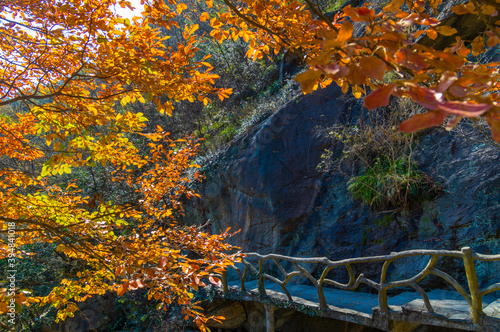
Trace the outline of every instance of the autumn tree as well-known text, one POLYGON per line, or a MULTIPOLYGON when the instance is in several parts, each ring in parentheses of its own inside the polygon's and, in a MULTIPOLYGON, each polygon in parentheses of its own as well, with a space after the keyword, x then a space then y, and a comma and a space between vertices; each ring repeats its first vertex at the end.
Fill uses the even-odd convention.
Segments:
POLYGON ((142 113, 131 111, 127 106, 133 103, 152 103, 160 113, 171 114, 173 102, 185 100, 209 103, 212 95, 224 100, 231 91, 213 87, 218 75, 211 74, 207 59, 196 60, 198 37, 196 24, 184 27, 181 41, 173 47, 167 47, 159 30, 176 26, 176 19, 187 7, 174 1, 149 0, 144 3, 143 17, 125 19, 114 13, 114 6, 130 7, 130 3, 122 0, 61 1, 51 0, 5 0, 0 5, 0 148, 2 153, 0 175, 0 227, 1 233, 0 258, 9 259, 9 270, 15 270, 16 260, 32 258, 26 246, 35 243, 53 243, 63 255, 81 263, 79 272, 69 274, 49 295, 42 297, 31 296, 13 286, 2 289, 0 311, 8 312, 10 303, 15 300, 17 312, 24 305, 36 302, 57 307, 57 320, 74 315, 78 302, 110 291, 119 294, 141 288, 148 289, 148 297, 159 301, 159 308, 166 309, 173 300, 184 306, 184 313, 202 327, 206 319, 191 301, 193 291, 209 282, 218 283, 217 273, 236 258, 226 251, 231 248, 224 240, 230 234, 210 235, 195 227, 180 227, 173 218, 173 211, 182 211, 179 197, 196 195, 187 187, 191 180, 185 173, 194 166, 189 159, 195 154, 197 143, 190 140, 170 141, 166 131, 159 127, 152 133, 143 132, 147 120, 142 113), (128 200, 111 200, 83 195, 76 181, 68 181, 77 169, 93 167, 98 164, 108 168, 111 182, 120 183, 132 193, 128 200))
POLYGON ((346 93, 350 87, 352 92, 358 99, 365 94, 364 105, 371 110, 381 106, 387 106, 391 96, 411 99, 425 108, 428 112, 414 115, 399 125, 400 131, 411 132, 445 123, 447 129, 451 129, 463 118, 477 119, 481 117, 488 122, 493 139, 500 143, 500 111, 498 107, 499 69, 498 62, 480 60, 487 51, 498 47, 500 32, 497 19, 500 6, 496 1, 474 0, 452 6, 450 12, 441 20, 437 18, 444 5, 442 0, 393 0, 380 9, 368 3, 357 7, 347 6, 332 16, 322 12, 314 1, 243 0, 239 1, 223 0, 226 10, 220 10, 210 21, 212 27, 211 36, 220 41, 242 38, 249 43, 247 56, 258 59, 284 49, 302 55, 308 66, 307 71, 295 77, 301 84, 304 93, 310 93, 318 87, 335 82, 346 93), (465 30, 459 26, 450 26, 454 20, 446 19, 451 15, 458 17, 467 15, 470 22, 477 22, 465 30), (391 71, 394 79, 387 81, 386 76, 391 71))
MULTIPOLYGON (((196 57, 200 36, 197 25, 188 20, 173 46, 159 30, 178 27, 178 16, 190 9, 183 1, 144 0, 143 17, 125 19, 114 13, 114 6, 131 7, 126 0, 43 0, 5 0, 0 5, 0 150, 0 229, 3 233, 0 257, 15 260, 33 257, 23 248, 31 243, 54 243, 59 252, 82 264, 81 270, 67 278, 46 297, 35 299, 15 289, 15 300, 18 306, 35 302, 49 303, 59 309, 58 319, 73 315, 77 302, 111 290, 119 294, 142 287, 165 308, 174 298, 185 307, 185 313, 202 326, 205 319, 191 302, 192 290, 208 282, 218 282, 216 273, 236 258, 225 251, 231 248, 223 241, 229 234, 209 235, 197 229, 177 226, 172 212, 182 211, 179 195, 194 195, 187 186, 190 180, 185 174, 196 148, 195 141, 171 142, 162 127, 146 134, 144 114, 127 107, 134 103, 150 103, 161 113, 171 115, 175 102, 196 100, 207 105, 212 95, 225 100, 231 90, 213 87, 218 75, 211 74, 210 55, 196 57), (127 200, 86 195, 84 188, 67 179, 79 169, 90 168, 98 164, 108 168, 111 183, 118 183, 134 194, 127 200)), ((463 118, 484 118, 490 126, 493 139, 500 142, 500 111, 498 107, 498 63, 479 59, 487 50, 498 46, 500 35, 497 18, 500 4, 489 0, 474 0, 451 7, 450 15, 474 17, 479 24, 476 33, 463 33, 436 16, 444 4, 439 0, 392 0, 380 10, 367 4, 356 7, 347 6, 332 15, 324 13, 312 0, 294 1, 269 0, 217 1, 207 0, 195 8, 200 21, 211 23, 210 36, 217 42, 241 39, 248 44, 247 57, 256 60, 283 50, 301 54, 309 68, 297 77, 305 93, 334 82, 357 97, 365 95, 364 103, 368 110, 387 105, 391 96, 411 99, 428 110, 401 123, 400 130, 410 132, 444 123, 450 129, 463 118), (433 47, 433 40, 448 38, 442 47, 433 47), (386 79, 389 72, 394 73, 391 80, 386 79)), ((0 311, 8 312, 9 289, 3 289, 0 311)))

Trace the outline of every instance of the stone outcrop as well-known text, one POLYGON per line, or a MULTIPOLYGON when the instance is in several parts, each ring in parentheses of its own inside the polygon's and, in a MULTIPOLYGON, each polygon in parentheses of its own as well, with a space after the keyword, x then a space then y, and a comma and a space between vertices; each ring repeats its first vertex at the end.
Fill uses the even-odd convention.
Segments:
POLYGON ((219 329, 230 330, 235 329, 239 327, 247 320, 246 311, 243 304, 241 302, 233 301, 226 301, 222 302, 214 302, 210 303, 205 309, 205 313, 208 318, 212 316, 216 317, 221 316, 225 318, 221 322, 217 322, 213 320, 209 320, 207 323, 207 327, 216 331, 219 329))
MULTIPOLYGON (((344 258, 382 254, 414 248, 436 248, 459 249, 464 246, 470 246, 479 253, 500 253, 500 149, 483 141, 476 141, 472 131, 463 137, 438 128, 427 131, 413 151, 413 157, 421 169, 442 185, 445 191, 443 195, 431 201, 425 201, 406 213, 383 213, 371 211, 364 203, 353 199, 347 190, 348 177, 337 172, 321 173, 316 170, 326 146, 330 144, 326 138, 318 134, 318 129, 338 124, 353 124, 364 111, 357 102, 344 98, 339 88, 333 85, 291 102, 232 142, 220 155, 204 168, 207 178, 200 186, 201 201, 191 201, 187 206, 187 219, 203 224, 209 219, 214 232, 230 227, 234 230, 242 230, 231 240, 246 252, 279 253, 291 256, 324 256, 336 260, 344 258)), ((421 260, 395 262, 390 272, 392 277, 399 278, 411 275, 426 263, 421 260)), ((478 266, 479 278, 483 284, 490 284, 500 272, 500 264, 491 264, 487 268, 478 266)), ((448 272, 462 263, 450 260, 442 262, 448 272)), ((341 154, 342 145, 328 146, 337 156, 341 154)))

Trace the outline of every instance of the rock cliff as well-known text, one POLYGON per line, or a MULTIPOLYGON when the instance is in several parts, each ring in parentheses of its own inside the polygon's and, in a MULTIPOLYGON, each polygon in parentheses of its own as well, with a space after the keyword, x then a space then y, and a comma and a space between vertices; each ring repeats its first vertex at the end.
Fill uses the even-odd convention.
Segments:
MULTIPOLYGON (((363 202, 353 199, 347 190, 347 177, 339 172, 322 173, 316 170, 326 146, 331 143, 322 135, 318 135, 318 128, 341 124, 353 124, 365 111, 357 103, 344 97, 337 85, 333 85, 291 102, 232 142, 220 155, 204 168, 207 178, 200 186, 201 200, 189 202, 187 218, 204 224, 209 219, 214 232, 230 227, 234 230, 242 230, 231 240, 245 252, 274 253, 297 256, 324 256, 334 259, 382 254, 416 248, 453 249, 469 246, 481 254, 500 253, 500 149, 484 142, 450 133, 438 128, 423 134, 413 153, 413 157, 421 169, 444 187, 445 193, 432 201, 425 201, 409 211, 397 213, 383 213, 371 211, 363 202)), ((396 262, 391 272, 394 278, 406 276, 423 267, 424 261, 419 259, 409 262, 396 262)), ((479 267, 479 277, 482 283, 490 284, 500 271, 500 263, 495 266, 479 267)), ((341 154, 342 145, 329 146, 337 156, 341 154)), ((458 267, 462 262, 441 262, 449 268, 458 267)))

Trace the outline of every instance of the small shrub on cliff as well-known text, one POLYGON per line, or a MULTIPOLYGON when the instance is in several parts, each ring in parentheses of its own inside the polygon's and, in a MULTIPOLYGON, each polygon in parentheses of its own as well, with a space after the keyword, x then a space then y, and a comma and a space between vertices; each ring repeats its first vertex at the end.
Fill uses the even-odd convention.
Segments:
POLYGON ((410 161, 409 157, 405 156, 396 160, 386 157, 377 158, 373 164, 368 167, 364 174, 352 177, 348 182, 349 186, 348 189, 355 198, 360 199, 375 209, 400 208, 406 208, 413 203, 423 199, 432 199, 439 195, 442 190, 440 186, 432 181, 430 177, 418 169, 415 163, 410 161))
POLYGON ((369 113, 368 116, 360 116, 354 125, 339 124, 321 131, 317 134, 328 136, 334 144, 336 142, 342 144, 342 154, 338 159, 333 150, 326 150, 322 156, 322 160, 318 168, 322 171, 329 171, 336 168, 350 177, 360 166, 364 168, 372 163, 381 156, 390 156, 395 160, 405 155, 411 155, 411 150, 415 143, 415 139, 417 135, 402 133, 397 130, 397 126, 403 119, 421 111, 421 107, 414 103, 408 99, 395 100, 386 108, 380 108, 369 113))

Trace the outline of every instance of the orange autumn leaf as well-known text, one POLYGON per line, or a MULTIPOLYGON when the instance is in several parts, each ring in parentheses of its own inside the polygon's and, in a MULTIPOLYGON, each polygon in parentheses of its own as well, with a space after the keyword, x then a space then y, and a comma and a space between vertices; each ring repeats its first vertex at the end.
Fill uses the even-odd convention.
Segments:
POLYGON ((357 7, 352 7, 349 5, 343 9, 344 13, 351 18, 354 22, 364 21, 366 22, 373 21, 375 17, 375 11, 372 9, 365 7, 355 8, 357 7))
POLYGON ((120 285, 118 289, 117 290, 117 295, 120 296, 126 293, 129 287, 128 283, 123 283, 125 284, 120 285))
POLYGON ((337 41, 342 42, 340 43, 347 41, 352 36, 353 32, 353 26, 351 22, 349 21, 345 21, 342 25, 339 32, 337 39, 337 41))
POLYGON ((200 16, 200 21, 203 22, 207 21, 209 18, 209 14, 207 12, 203 12, 200 16))
POLYGON ((373 57, 363 57, 359 58, 359 63, 363 74, 370 78, 381 81, 384 79, 386 69, 386 65, 384 61, 376 57, 372 56, 373 57))
POLYGON ((426 32, 427 35, 430 39, 435 40, 438 36, 438 34, 434 28, 429 28, 426 32))
POLYGON ((492 132, 492 136, 495 141, 500 142, 500 113, 497 109, 496 111, 497 112, 490 115, 486 118, 486 119, 490 126, 492 132))
POLYGON ((475 7, 466 5, 460 4, 452 7, 451 6, 451 10, 456 14, 459 15, 463 15, 471 13, 474 11, 474 8, 475 7))

